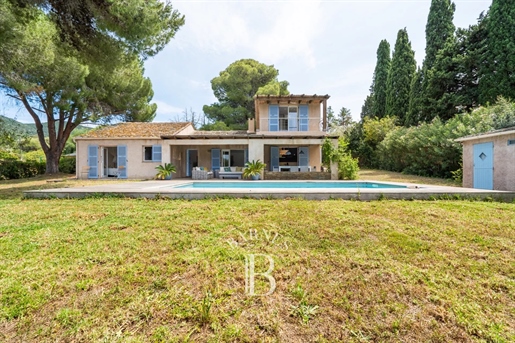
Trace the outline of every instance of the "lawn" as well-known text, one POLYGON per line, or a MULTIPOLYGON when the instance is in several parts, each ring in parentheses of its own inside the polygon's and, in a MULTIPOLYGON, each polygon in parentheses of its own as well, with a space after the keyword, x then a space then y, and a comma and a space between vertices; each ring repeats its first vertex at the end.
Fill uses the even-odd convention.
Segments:
MULTIPOLYGON (((78 200, 23 200, 13 195, 17 192, 0 181, 0 214, 0 341, 5 342, 296 342, 450 342, 514 342, 515 336, 515 204, 461 201, 357 201, 251 200, 217 199, 196 201, 93 198, 78 200), (268 296, 250 296, 246 290, 246 264, 251 257, 255 257, 255 274, 264 273, 273 261, 274 290, 266 276, 255 276, 255 292, 261 294, 273 290, 268 296)), ((14 184, 19 189, 39 186, 27 182, 47 182, 31 180, 14 184)))

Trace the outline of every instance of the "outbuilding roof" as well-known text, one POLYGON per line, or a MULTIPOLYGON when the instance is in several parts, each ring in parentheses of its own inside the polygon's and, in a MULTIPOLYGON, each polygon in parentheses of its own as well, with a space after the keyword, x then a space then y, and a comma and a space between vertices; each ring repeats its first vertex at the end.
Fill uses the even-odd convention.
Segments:
POLYGON ((460 142, 469 141, 478 139, 494 137, 498 136, 514 134, 515 132, 515 126, 505 128, 488 132, 484 133, 476 134, 463 137, 457 139, 454 141, 460 142))
POLYGON ((76 138, 76 139, 87 138, 89 139, 94 138, 102 139, 117 138, 138 138, 159 139, 163 136, 173 136, 190 125, 192 124, 188 122, 177 122, 159 123, 137 122, 132 122, 128 123, 122 123, 110 126, 107 126, 92 130, 76 138))

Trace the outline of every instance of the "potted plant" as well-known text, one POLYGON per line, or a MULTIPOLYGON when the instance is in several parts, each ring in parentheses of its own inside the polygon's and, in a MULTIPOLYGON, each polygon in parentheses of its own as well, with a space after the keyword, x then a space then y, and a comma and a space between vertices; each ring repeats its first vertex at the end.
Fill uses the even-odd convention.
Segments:
POLYGON ((176 167, 171 163, 166 163, 163 165, 158 165, 155 169, 157 170, 156 179, 167 180, 171 180, 172 178, 172 173, 176 173, 176 167))
POLYGON ((253 180, 259 180, 260 176, 262 172, 266 166, 267 165, 259 160, 256 161, 254 160, 250 161, 245 164, 245 168, 243 172, 243 176, 245 177, 249 177, 253 180))

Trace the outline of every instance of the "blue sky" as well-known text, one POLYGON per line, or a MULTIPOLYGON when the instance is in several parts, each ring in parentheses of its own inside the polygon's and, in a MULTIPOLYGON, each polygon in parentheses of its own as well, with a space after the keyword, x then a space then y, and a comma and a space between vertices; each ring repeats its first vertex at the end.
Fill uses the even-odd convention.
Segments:
MULTIPOLYGON (((350 109, 355 120, 359 119, 362 104, 368 94, 376 61, 376 52, 379 42, 387 38, 393 50, 398 30, 406 26, 418 64, 422 63, 425 53, 425 27, 431 1, 301 1, 212 1, 183 0, 172 1, 173 7, 186 16, 186 23, 163 51, 145 62, 146 74, 152 81, 155 94, 154 99, 158 106, 155 121, 165 122, 178 119, 186 108, 201 114, 203 105, 216 102, 211 89, 210 80, 215 77, 231 63, 241 58, 252 58, 266 64, 273 64, 279 71, 279 79, 290 81, 289 92, 303 94, 330 94, 328 104, 336 111, 344 106, 350 109)), ((489 9, 492 0, 483 1, 455 0, 456 8, 454 22, 457 27, 466 27, 475 23, 480 13, 489 9)), ((0 97, 0 113, 24 122, 31 122, 30 116, 22 109, 17 109, 4 97, 0 97)))

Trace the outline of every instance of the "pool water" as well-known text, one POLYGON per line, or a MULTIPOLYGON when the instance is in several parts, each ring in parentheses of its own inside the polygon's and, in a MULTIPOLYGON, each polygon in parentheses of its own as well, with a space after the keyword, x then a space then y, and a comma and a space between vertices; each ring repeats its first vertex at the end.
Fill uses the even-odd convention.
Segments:
POLYGON ((256 181, 241 181, 231 182, 220 181, 216 182, 193 182, 177 186, 173 188, 220 188, 243 189, 275 189, 286 188, 290 189, 294 188, 307 189, 333 189, 352 188, 356 189, 363 188, 373 188, 377 189, 394 188, 407 188, 407 186, 383 183, 365 182, 352 182, 346 181, 318 182, 300 181, 278 182, 256 181))

